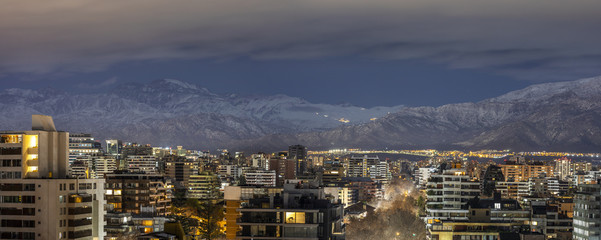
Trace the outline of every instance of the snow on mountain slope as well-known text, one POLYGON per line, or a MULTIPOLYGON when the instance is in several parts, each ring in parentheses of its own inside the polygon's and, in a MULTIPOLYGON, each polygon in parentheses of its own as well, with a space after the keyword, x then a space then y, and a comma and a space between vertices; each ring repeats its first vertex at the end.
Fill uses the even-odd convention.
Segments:
MULTIPOLYGON (((251 142, 256 146, 260 141, 264 149, 272 150, 288 144, 302 144, 314 149, 323 149, 343 147, 350 148, 441 148, 452 149, 456 148, 473 150, 494 148, 498 149, 533 150, 586 151, 598 152, 601 147, 601 83, 601 77, 568 82, 541 84, 535 85, 494 98, 474 103, 450 104, 438 107, 426 107, 404 108, 397 112, 368 123, 340 127, 330 130, 310 133, 269 135, 251 142)), ((244 149, 257 150, 242 140, 238 144, 244 149)))
POLYGON ((53 116, 59 129, 72 132, 90 132, 100 139, 107 138, 115 138, 152 144, 181 145, 192 147, 204 146, 211 147, 216 146, 223 147, 227 142, 237 139, 254 138, 276 133, 293 133, 309 131, 321 131, 343 125, 363 123, 396 111, 403 107, 378 107, 367 109, 355 106, 320 104, 313 104, 302 99, 281 95, 258 97, 242 97, 234 95, 219 95, 190 83, 171 79, 162 79, 146 84, 124 84, 107 93, 91 94, 71 94, 51 89, 34 90, 24 89, 7 89, 0 92, 0 98, 4 100, 0 105, 0 110, 12 113, 0 116, 0 129, 29 129, 30 114, 44 114, 53 116))

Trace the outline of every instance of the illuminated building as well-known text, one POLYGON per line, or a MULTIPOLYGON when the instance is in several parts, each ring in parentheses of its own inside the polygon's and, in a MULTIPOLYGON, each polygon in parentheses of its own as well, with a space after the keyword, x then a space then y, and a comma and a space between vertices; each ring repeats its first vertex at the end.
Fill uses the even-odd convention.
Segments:
POLYGON ((444 170, 442 174, 432 174, 427 186, 427 202, 426 209, 427 215, 426 220, 430 221, 434 219, 439 220, 466 220, 467 216, 466 217, 467 212, 461 208, 467 203, 467 202, 480 194, 480 182, 467 176, 464 169, 456 168, 444 170))
POLYGON ((104 239, 114 240, 118 239, 118 237, 125 238, 132 238, 136 236, 135 228, 134 224, 132 220, 132 213, 113 212, 111 208, 105 215, 106 225, 105 224, 106 238, 104 239))
POLYGON ((189 183, 190 177, 192 175, 197 175, 199 172, 199 163, 196 159, 173 155, 166 156, 162 159, 165 163, 165 175, 173 180, 175 185, 179 187, 187 188, 189 183))
POLYGON ((0 239, 102 239, 104 235, 104 221, 103 217, 104 207, 103 189, 104 181, 100 179, 68 179, 69 155, 69 133, 56 131, 52 118, 48 116, 38 115, 32 115, 32 131, 8 132, 0 132, 0 209, 0 239))
POLYGON ((541 164, 505 164, 499 165, 504 176, 506 181, 528 181, 529 178, 536 177, 554 177, 554 168, 555 167, 541 164))
POLYGON ((216 199, 220 198, 220 190, 221 183, 219 179, 216 175, 208 171, 204 171, 197 175, 191 175, 189 180, 188 187, 188 193, 187 191, 188 198, 193 198, 205 200, 206 199, 216 199))
POLYGON ((530 214, 528 210, 521 209, 518 202, 514 200, 500 199, 481 199, 475 198, 465 205, 466 216, 464 220, 445 221, 434 221, 429 229, 429 239, 444 240, 467 239, 496 240, 500 239, 500 232, 520 232, 523 226, 528 222, 530 214))
POLYGON ((568 159, 564 157, 564 158, 559 159, 555 159, 555 175, 560 179, 566 181, 569 176, 573 175, 572 163, 571 159, 568 159))
POLYGON ((271 170, 249 170, 244 173, 244 176, 246 181, 246 185, 257 186, 275 187, 276 185, 276 175, 275 171, 271 170))
MULTIPOLYGON (((307 188, 294 184, 286 184, 282 193, 268 193, 261 197, 252 197, 235 209, 239 214, 230 216, 238 218, 233 229, 225 234, 229 239, 276 239, 344 239, 343 216, 343 206, 326 199, 323 189, 317 188, 307 188)), ((241 188, 227 187, 225 200, 234 202, 243 200, 241 188)), ((228 229, 230 229, 230 225, 226 206, 226 217, 228 229)))
POLYGON ((597 183, 598 184, 582 184, 577 187, 577 191, 574 198, 573 233, 573 240, 601 240, 601 184, 597 183))
POLYGON ((242 228, 236 223, 241 216, 241 213, 237 210, 243 205, 248 204, 249 200, 254 198, 258 196, 260 197, 278 194, 280 195, 283 190, 282 188, 273 188, 250 186, 225 186, 224 196, 226 211, 225 210, 226 228, 226 239, 236 239, 238 231, 242 228))
POLYGON ((296 161, 292 159, 272 158, 269 161, 269 170, 274 170, 276 173, 276 184, 277 186, 281 186, 283 185, 285 180, 290 179, 295 179, 296 177, 296 161))
POLYGON ((114 157, 110 156, 92 156, 93 170, 98 178, 104 178, 104 174, 111 173, 112 173, 117 170, 117 161, 114 157))
POLYGON ((256 154, 252 154, 251 157, 251 165, 252 167, 261 169, 268 170, 269 168, 268 164, 269 162, 269 157, 267 156, 268 155, 263 153, 260 153, 256 154))
POLYGON ((573 228, 572 225, 573 219, 564 214, 560 213, 558 206, 548 206, 545 201, 538 205, 534 204, 530 207, 531 209, 530 226, 531 231, 541 233, 546 235, 547 239, 570 239, 572 236, 572 232, 573 228))
POLYGON ((159 173, 159 167, 155 157, 151 155, 128 155, 126 159, 126 170, 129 170, 131 172, 138 172, 151 174, 155 174, 159 173))
POLYGON ((78 177, 85 178, 86 174, 84 172, 89 172, 92 164, 89 162, 92 156, 98 155, 102 153, 101 143, 95 141, 91 134, 81 133, 76 134, 72 133, 69 136, 69 159, 70 173, 71 177, 76 178, 78 177), (71 166, 77 161, 81 161, 74 167, 78 169, 72 169, 71 166), (86 170, 82 171, 82 169, 85 165, 86 170))
POLYGON ((170 182, 164 176, 137 172, 115 171, 117 172, 105 175, 105 190, 106 188, 105 196, 108 204, 112 205, 112 208, 117 212, 122 212, 136 214, 140 214, 142 208, 150 208, 155 216, 165 216, 170 213, 171 199, 170 201, 171 189, 170 182))
POLYGON ((434 168, 426 167, 422 167, 424 168, 420 168, 416 169, 414 173, 415 179, 414 181, 416 186, 419 188, 426 188, 426 185, 429 179, 431 174, 437 170, 434 168))
POLYGON ((116 159, 120 159, 122 152, 123 145, 121 140, 113 139, 109 139, 105 141, 106 143, 106 154, 115 158, 116 159))
POLYGON ((323 187, 325 193, 334 197, 334 202, 338 202, 344 206, 345 207, 347 207, 352 204, 357 203, 357 199, 353 199, 353 189, 350 188, 352 187, 346 186, 325 186, 327 187, 323 187))
POLYGON ((496 191, 500 193, 502 193, 501 194, 503 198, 518 199, 518 201, 522 197, 530 195, 530 187, 528 182, 496 182, 495 187, 496 185, 496 191))
POLYGON ((345 167, 347 172, 347 177, 368 177, 374 179, 390 179, 390 175, 389 168, 388 164, 386 160, 381 161, 378 156, 372 156, 365 155, 361 156, 352 156, 348 161, 345 167))

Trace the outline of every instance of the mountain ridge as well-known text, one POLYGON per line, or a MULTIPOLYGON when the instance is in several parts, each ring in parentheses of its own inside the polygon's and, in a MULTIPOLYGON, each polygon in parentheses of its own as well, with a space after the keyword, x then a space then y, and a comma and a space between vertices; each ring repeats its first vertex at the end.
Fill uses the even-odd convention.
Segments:
POLYGON ((573 81, 538 84, 481 101, 450 104, 434 107, 408 107, 402 106, 365 108, 349 105, 314 104, 303 99, 279 94, 270 96, 241 96, 233 94, 217 94, 193 84, 178 80, 168 79, 155 80, 147 84, 132 83, 124 84, 107 93, 81 94, 71 94, 54 89, 31 90, 27 89, 7 89, 0 92, 0 109, 11 114, 0 115, 0 128, 14 130, 30 128, 25 120, 32 114, 52 115, 58 127, 62 130, 91 133, 99 139, 115 138, 160 146, 182 145, 194 149, 206 149, 229 148, 250 151, 275 151, 293 144, 302 144, 316 150, 342 147, 363 148, 429 148, 474 150, 485 149, 508 149, 524 151, 560 150, 597 151, 601 145, 601 76, 573 81))

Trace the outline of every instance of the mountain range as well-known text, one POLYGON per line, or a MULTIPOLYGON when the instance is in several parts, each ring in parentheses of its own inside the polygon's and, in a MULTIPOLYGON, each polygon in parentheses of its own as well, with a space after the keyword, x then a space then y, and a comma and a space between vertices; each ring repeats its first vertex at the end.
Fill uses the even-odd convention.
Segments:
POLYGON ((74 94, 51 89, 32 90, 28 89, 7 89, 0 92, 0 110, 7 114, 0 115, 0 130, 30 129, 29 120, 32 114, 52 115, 57 127, 64 131, 92 133, 97 139, 121 139, 128 142, 149 143, 155 146, 172 146, 181 145, 196 149, 210 149, 230 147, 232 142, 242 139, 252 139, 271 134, 293 133, 328 130, 342 125, 370 122, 389 113, 399 111, 403 106, 365 108, 349 105, 314 104, 298 98, 283 95, 265 96, 239 96, 234 94, 220 95, 186 82, 170 79, 160 79, 147 84, 125 83, 106 93, 88 94, 74 94))
POLYGON ((207 149, 226 148, 252 151, 285 149, 288 144, 303 144, 311 149, 348 148, 404 149, 425 148, 473 150, 486 149, 510 149, 516 151, 576 151, 599 152, 601 148, 601 76, 574 81, 538 84, 497 97, 477 102, 450 104, 437 107, 408 107, 402 106, 365 108, 349 105, 315 104, 302 99, 283 95, 259 96, 220 95, 186 82, 170 79, 157 80, 147 84, 124 84, 106 93, 86 94, 74 94, 51 89, 32 90, 28 89, 7 89, 0 92, 0 108, 5 114, 0 115, 0 129, 12 130, 29 129, 30 114, 52 115, 58 128, 65 131, 91 133, 98 139, 114 138, 159 146, 171 146, 180 145, 195 149, 207 149))

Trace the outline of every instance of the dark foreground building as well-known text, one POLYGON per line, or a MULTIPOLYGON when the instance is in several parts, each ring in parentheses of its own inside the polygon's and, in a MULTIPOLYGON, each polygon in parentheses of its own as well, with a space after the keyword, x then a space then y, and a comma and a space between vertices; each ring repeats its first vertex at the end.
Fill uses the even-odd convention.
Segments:
POLYGON ((240 227, 236 239, 317 239, 344 239, 343 218, 343 206, 340 204, 336 204, 325 198, 325 194, 322 188, 305 188, 301 185, 289 184, 285 184, 282 194, 275 194, 252 199, 238 209, 240 216, 237 223, 240 227))

